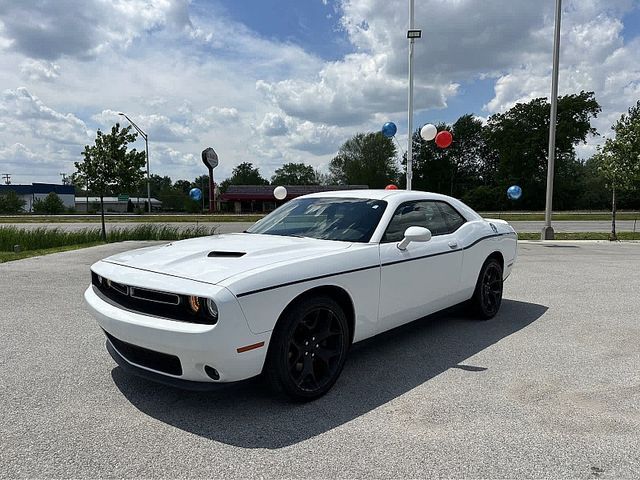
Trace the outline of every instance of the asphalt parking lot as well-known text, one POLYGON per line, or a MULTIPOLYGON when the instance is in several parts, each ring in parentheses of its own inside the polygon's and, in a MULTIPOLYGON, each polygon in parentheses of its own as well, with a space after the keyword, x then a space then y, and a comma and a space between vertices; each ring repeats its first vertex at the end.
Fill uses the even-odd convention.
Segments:
POLYGON ((88 266, 106 255, 145 244, 130 242, 0 264, 0 437, 0 477, 51 477, 234 477, 345 478, 431 477, 520 478, 560 477, 583 478, 640 478, 640 243, 522 243, 514 272, 505 285, 505 299, 499 316, 488 322, 475 322, 457 309, 422 320, 354 347, 340 380, 328 395, 311 404, 290 404, 276 398, 258 381, 220 393, 195 393, 179 391, 129 376, 120 370, 105 351, 103 335, 83 306, 82 294, 89 281, 88 266))

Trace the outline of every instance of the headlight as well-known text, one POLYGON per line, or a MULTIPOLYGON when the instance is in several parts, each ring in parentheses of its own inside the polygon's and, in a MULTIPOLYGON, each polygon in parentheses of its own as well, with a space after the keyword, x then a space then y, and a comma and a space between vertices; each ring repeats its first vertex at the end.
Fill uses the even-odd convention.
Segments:
POLYGON ((198 313, 200 309, 200 298, 196 296, 190 296, 189 299, 189 306, 191 309, 193 313, 198 313))
POLYGON ((211 299, 207 299, 207 305, 210 316, 217 321, 218 317, 218 308, 215 302, 211 299))

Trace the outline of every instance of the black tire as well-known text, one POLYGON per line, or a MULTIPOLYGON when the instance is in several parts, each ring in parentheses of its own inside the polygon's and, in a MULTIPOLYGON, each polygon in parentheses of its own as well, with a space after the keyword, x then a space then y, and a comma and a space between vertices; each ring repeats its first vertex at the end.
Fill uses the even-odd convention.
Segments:
POLYGON ((501 305, 503 290, 503 270, 499 261, 495 257, 491 257, 486 260, 481 269, 473 296, 471 300, 471 305, 474 315, 482 320, 487 320, 493 318, 498 312, 501 305))
POLYGON ((342 371, 350 344, 350 334, 347 318, 342 308, 332 298, 325 296, 315 296, 302 299, 288 309, 276 326, 271 339, 264 369, 264 375, 273 390, 286 395, 295 401, 311 401, 325 394, 333 385, 342 371))

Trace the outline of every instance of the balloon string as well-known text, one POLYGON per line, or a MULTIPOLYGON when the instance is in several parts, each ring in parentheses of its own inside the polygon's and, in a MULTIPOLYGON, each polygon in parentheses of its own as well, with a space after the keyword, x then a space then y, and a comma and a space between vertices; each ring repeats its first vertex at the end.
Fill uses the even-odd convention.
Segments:
POLYGON ((401 152, 402 152, 403 156, 406 155, 406 152, 405 152, 400 144, 397 139, 395 135, 393 137, 396 142, 397 145, 401 152))

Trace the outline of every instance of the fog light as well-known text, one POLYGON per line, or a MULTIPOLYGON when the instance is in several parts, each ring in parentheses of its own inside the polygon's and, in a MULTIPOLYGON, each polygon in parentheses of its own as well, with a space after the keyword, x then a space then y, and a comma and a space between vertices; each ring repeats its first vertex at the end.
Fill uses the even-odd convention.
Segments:
POLYGON ((199 312, 200 308, 200 301, 199 297, 195 296, 190 296, 189 299, 189 305, 192 311, 195 313, 199 312))
POLYGON ((204 369, 206 374, 212 379, 215 380, 219 380, 220 376, 217 370, 207 365, 205 365, 204 369))

